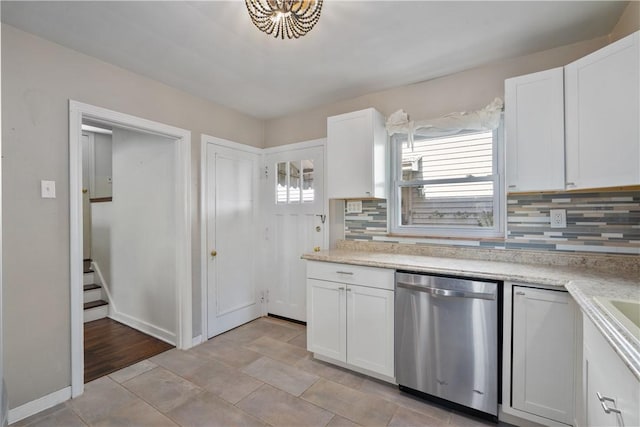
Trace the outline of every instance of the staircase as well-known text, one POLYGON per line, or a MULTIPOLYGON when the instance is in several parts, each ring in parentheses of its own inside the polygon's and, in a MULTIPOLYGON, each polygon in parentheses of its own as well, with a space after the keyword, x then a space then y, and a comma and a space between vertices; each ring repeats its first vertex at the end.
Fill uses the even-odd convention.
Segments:
POLYGON ((83 298, 84 304, 84 323, 107 317, 109 312, 107 298, 97 276, 91 267, 92 262, 89 258, 83 261, 84 267, 83 281, 84 289, 84 294, 83 298))

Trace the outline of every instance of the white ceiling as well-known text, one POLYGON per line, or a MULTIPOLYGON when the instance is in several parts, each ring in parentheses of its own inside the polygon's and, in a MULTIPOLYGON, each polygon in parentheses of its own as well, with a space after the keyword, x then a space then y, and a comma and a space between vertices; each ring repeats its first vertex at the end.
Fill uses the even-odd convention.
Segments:
POLYGON ((381 90, 427 80, 504 58, 526 54, 608 34, 628 3, 612 1, 351 1, 325 0, 320 21, 310 33, 298 40, 274 39, 255 28, 249 19, 243 0, 194 2, 88 1, 2 2, 2 21, 8 24, 257 118, 268 119, 381 90))

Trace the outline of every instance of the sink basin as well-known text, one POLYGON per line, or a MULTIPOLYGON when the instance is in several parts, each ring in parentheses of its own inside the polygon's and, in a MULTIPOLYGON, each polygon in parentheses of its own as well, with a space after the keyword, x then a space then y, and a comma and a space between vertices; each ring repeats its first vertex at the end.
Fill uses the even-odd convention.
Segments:
POLYGON ((611 304, 617 309, 632 322, 635 326, 640 328, 640 303, 636 301, 614 300, 610 300, 611 304))
POLYGON ((640 301, 636 300, 624 300, 596 297, 595 301, 604 309, 633 336, 640 341, 640 301))

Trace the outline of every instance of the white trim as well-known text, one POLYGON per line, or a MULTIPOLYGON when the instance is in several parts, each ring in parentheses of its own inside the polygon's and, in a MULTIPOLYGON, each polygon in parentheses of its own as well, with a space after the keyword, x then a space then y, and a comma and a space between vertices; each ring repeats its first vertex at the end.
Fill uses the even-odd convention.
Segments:
POLYGON ((176 334, 139 319, 120 312, 111 296, 111 295, 108 283, 106 282, 96 261, 92 261, 92 267, 97 275, 108 302, 108 317, 126 325, 139 330, 158 339, 175 346, 176 344, 176 334))
POLYGON ((176 345, 176 334, 142 320, 126 314, 118 312, 115 310, 111 310, 109 316, 110 318, 154 337, 172 345, 176 345))
POLYGON ((195 337, 194 337, 192 341, 192 347, 194 347, 202 343, 203 341, 203 335, 199 335, 195 337))
POLYGON ((115 126, 141 131, 175 139, 176 183, 176 304, 176 346, 181 349, 189 349, 192 344, 192 296, 191 249, 191 131, 118 112, 70 100, 69 105, 69 155, 70 257, 71 329, 71 397, 78 397, 84 391, 83 318, 82 295, 83 291, 82 280, 83 265, 82 254, 82 165, 80 137, 83 117, 100 122, 106 122, 115 126))
POLYGON ((8 417, 8 423, 11 424, 22 420, 66 401, 71 398, 71 387, 69 386, 32 401, 26 403, 13 409, 9 410, 8 417))
POLYGON ((262 155, 264 149, 244 144, 238 143, 225 139, 212 136, 205 134, 201 134, 201 143, 210 143, 215 145, 233 149, 236 150, 243 151, 255 154, 262 155))
POLYGON ((324 147, 326 144, 326 138, 317 139, 311 140, 295 143, 266 148, 262 150, 265 155, 281 152, 299 149, 303 149, 315 147, 320 146, 324 147))
POLYGON ((202 134, 200 149, 200 187, 199 201, 200 207, 199 217, 200 225, 200 263, 201 305, 201 337, 208 337, 208 302, 207 298, 208 294, 207 283, 208 285, 207 266, 208 259, 207 236, 207 208, 206 204, 207 184, 207 141, 202 134))
MULTIPOLYGON (((2 264, 2 165, 0 160, 0 348, 4 348, 3 306, 4 302, 3 303, 2 264)), ((4 360, 3 351, 0 351, 0 425, 3 425, 7 419, 8 415, 7 411, 8 399, 5 388, 4 375, 4 360)), ((0 131, 0 156, 2 152, 2 136, 0 131)), ((0 105, 2 97, 0 88, 0 105)), ((1 124, 1 114, 0 117, 0 129, 2 129, 1 124)), ((0 23, 0 35, 2 25, 0 23)), ((0 71, 1 69, 1 60, 0 58, 0 71)))

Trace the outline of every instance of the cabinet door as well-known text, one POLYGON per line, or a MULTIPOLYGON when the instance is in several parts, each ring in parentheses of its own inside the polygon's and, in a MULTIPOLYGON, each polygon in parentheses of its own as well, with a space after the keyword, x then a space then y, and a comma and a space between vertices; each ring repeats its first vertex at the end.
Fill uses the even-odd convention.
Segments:
POLYGON ((586 425, 591 426, 640 426, 640 383, 626 366, 589 319, 584 318, 584 339, 583 346, 584 392, 587 416, 586 425), (608 407, 620 410, 620 415, 613 412, 606 413, 597 394, 614 400, 604 402, 608 407))
POLYGON ((569 296, 566 292, 514 286, 513 310, 512 387, 512 406, 517 409, 568 424, 572 424, 573 414, 574 379, 574 331, 575 315, 569 303, 569 296))
POLYGON ((384 128, 384 119, 380 113, 372 108, 368 109, 331 117, 327 121, 327 193, 329 199, 366 198, 384 198, 385 157, 386 149, 386 132, 384 128))
POLYGON ((566 162, 567 188, 593 188, 640 184, 640 80, 640 53, 639 32, 629 36, 566 66, 565 71, 566 113, 566 162))
POLYGON ((361 286, 348 285, 347 290, 347 363, 362 368, 390 377, 394 376, 393 342, 394 308, 394 291, 377 289, 361 286))
POLYGON ((563 190, 565 186, 564 163, 564 72, 562 67, 505 80, 505 115, 507 160, 506 165, 508 191, 530 191, 563 190))
POLYGON ((307 279, 307 346, 309 351, 341 361, 346 361, 346 318, 345 285, 337 283, 311 279, 307 279))

